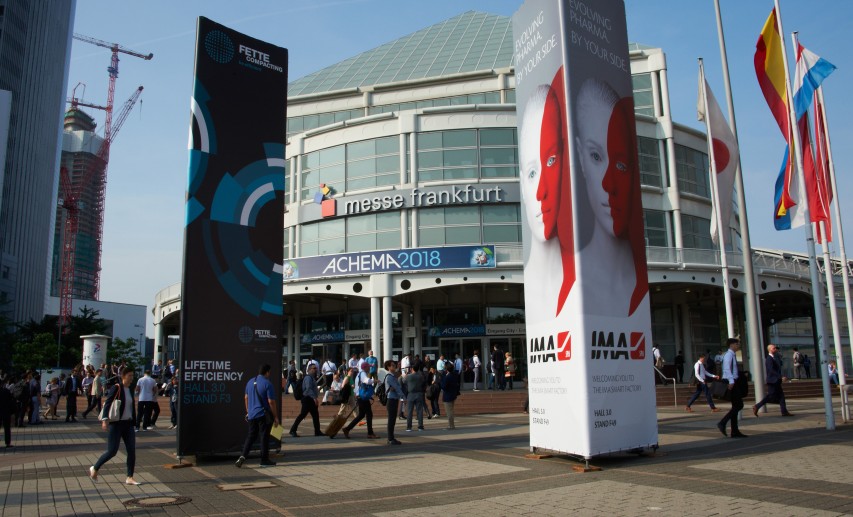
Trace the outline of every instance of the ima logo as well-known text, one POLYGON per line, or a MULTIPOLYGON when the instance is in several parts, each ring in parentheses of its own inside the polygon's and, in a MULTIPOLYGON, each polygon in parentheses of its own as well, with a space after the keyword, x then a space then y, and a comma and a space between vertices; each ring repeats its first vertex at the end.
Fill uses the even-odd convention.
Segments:
POLYGON ((564 332, 560 332, 555 336, 550 336, 538 338, 532 338, 529 343, 528 356, 528 364, 556 361, 566 361, 571 359, 571 335, 569 331, 564 332))
POLYGON ((593 331, 591 336, 590 359, 596 360, 603 359, 609 359, 640 360, 645 359, 645 335, 641 332, 630 332, 630 349, 628 338, 625 333, 618 333, 602 331, 593 331))

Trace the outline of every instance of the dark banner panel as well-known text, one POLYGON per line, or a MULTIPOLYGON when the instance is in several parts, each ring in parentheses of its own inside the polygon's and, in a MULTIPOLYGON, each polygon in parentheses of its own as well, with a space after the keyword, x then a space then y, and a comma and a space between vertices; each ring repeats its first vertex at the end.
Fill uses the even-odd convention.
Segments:
POLYGON ((282 288, 285 140, 286 126, 287 50, 247 36, 202 17, 198 20, 193 93, 191 101, 191 132, 186 217, 182 295, 178 441, 178 455, 239 451, 246 434, 244 396, 245 385, 265 362, 272 366, 271 381, 277 386, 281 375, 282 331, 282 288))

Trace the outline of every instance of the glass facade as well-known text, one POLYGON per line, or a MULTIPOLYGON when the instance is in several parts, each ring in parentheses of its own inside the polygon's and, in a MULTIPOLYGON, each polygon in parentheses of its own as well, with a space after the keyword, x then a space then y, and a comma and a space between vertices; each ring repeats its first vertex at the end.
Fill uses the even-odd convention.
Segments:
POLYGON ((314 193, 318 191, 320 184, 325 184, 333 190, 333 194, 339 194, 345 191, 353 191, 400 183, 400 160, 399 137, 392 136, 377 139, 355 142, 305 154, 302 158, 302 183, 301 200, 313 199, 314 193))
POLYGON ((461 130, 418 133, 417 138, 418 178, 420 182, 464 179, 518 177, 518 156, 516 130, 511 128, 497 128, 499 129, 461 130))
POLYGON ((707 154, 676 143, 675 148, 676 167, 678 182, 678 186, 681 193, 687 193, 710 199, 709 170, 709 162, 707 154))
POLYGON ((361 251, 388 249, 396 249, 401 247, 401 236, 400 215, 397 211, 363 215, 334 219, 301 225, 300 256, 309 256, 361 251))
POLYGON ((436 246, 466 244, 480 244, 521 243, 521 233, 520 205, 516 204, 500 205, 451 207, 420 209, 419 214, 418 241, 420 246, 436 246))
POLYGON ((682 232, 684 248, 703 249, 714 249, 715 247, 711 239, 710 230, 710 219, 684 214, 682 214, 682 232))
POLYGON ((429 99, 400 103, 395 103, 372 106, 367 110, 370 115, 395 111, 401 111, 433 107, 474 104, 500 104, 500 91, 488 92, 447 97, 435 99, 429 99))
POLYGON ((659 140, 646 137, 638 137, 638 151, 640 175, 641 184, 656 187, 662 187, 662 164, 661 162, 659 140))
POLYGON ((633 93, 635 108, 635 113, 653 117, 655 116, 654 103, 654 92, 652 86, 651 73, 632 74, 633 93))
POLYGON ((667 212, 658 210, 644 209, 643 212, 645 235, 646 246, 665 247, 669 246, 667 227, 667 212))

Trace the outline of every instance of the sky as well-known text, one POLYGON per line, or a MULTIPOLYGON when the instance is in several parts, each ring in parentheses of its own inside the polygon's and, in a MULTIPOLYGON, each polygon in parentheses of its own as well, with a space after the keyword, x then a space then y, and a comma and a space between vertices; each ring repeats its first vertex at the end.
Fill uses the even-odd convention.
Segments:
MULTIPOLYGON (((153 306, 156 292, 181 280, 182 268, 184 205, 188 159, 189 101, 192 89, 196 18, 201 15, 251 36, 289 49, 289 76, 292 80, 469 10, 511 16, 521 4, 521 0, 431 0, 427 2, 399 0, 248 0, 240 2, 216 0, 150 0, 143 2, 78 0, 73 31, 154 56, 149 62, 121 53, 115 97, 116 112, 140 84, 145 87, 142 97, 115 138, 110 154, 102 258, 100 300, 153 306)), ((777 232, 772 225, 773 187, 784 150, 784 141, 761 94, 754 72, 753 58, 757 37, 774 3, 770 0, 720 0, 732 85, 752 246, 806 252, 804 229, 777 232)), ((723 80, 713 0, 625 0, 629 41, 662 48, 666 54, 673 118, 678 123, 705 131, 696 117, 698 73, 697 57, 705 58, 706 77, 725 110, 723 80)), ((785 38, 791 57, 790 31, 799 31, 802 44, 839 68, 823 85, 844 224, 849 237, 853 220, 850 171, 853 152, 853 104, 842 97, 853 88, 853 59, 849 51, 853 34, 853 3, 846 0, 780 1, 785 38)), ((77 87, 77 97, 94 104, 106 104, 110 51, 74 39, 67 96, 77 87)), ((103 112, 91 112, 103 130, 103 112)), ((148 336, 154 335, 149 311, 148 336)), ((838 244, 832 244, 833 255, 838 255, 838 244)))

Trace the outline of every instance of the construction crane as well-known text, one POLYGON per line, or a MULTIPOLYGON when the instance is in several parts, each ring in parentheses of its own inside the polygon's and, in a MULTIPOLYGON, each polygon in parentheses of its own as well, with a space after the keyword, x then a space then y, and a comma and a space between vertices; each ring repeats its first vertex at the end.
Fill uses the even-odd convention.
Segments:
POLYGON ((97 155, 104 165, 98 168, 98 161, 93 162, 93 167, 83 173, 83 180, 73 185, 68 169, 60 168, 60 180, 62 191, 62 206, 68 211, 64 229, 64 243, 61 275, 60 304, 60 328, 67 322, 72 313, 74 262, 79 219, 80 197, 83 187, 93 181, 97 181, 99 189, 93 209, 97 212, 97 219, 95 251, 94 286, 95 299, 98 297, 101 265, 102 240, 107 172, 111 143, 142 91, 141 85, 126 103, 113 124, 113 112, 115 85, 119 70, 119 52, 146 60, 153 59, 153 53, 145 54, 128 49, 116 43, 112 43, 75 33, 74 39, 109 49, 111 53, 110 65, 107 69, 109 76, 107 103, 104 107, 72 101, 72 106, 88 105, 105 111, 104 135, 102 144, 97 155))

